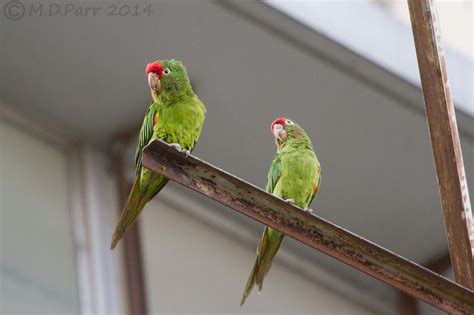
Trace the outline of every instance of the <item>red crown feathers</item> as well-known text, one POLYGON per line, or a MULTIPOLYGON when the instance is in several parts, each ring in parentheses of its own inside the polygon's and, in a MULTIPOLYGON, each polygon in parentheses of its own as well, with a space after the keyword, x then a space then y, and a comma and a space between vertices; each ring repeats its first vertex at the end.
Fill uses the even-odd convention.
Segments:
POLYGON ((161 79, 163 75, 163 68, 160 62, 152 62, 152 63, 148 63, 146 69, 146 76, 148 76, 150 72, 151 73, 156 73, 159 77, 161 79))

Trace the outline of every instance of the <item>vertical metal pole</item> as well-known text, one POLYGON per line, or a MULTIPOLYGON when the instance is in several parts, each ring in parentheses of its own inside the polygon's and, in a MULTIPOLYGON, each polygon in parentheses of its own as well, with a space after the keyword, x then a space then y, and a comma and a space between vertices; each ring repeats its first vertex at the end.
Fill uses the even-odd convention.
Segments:
POLYGON ((398 291, 398 308, 399 314, 410 315, 419 315, 420 311, 418 305, 418 300, 407 294, 401 291, 398 291))
MULTIPOLYGON (((135 222, 131 228, 127 232, 118 246, 124 246, 124 256, 127 290, 129 301, 129 315, 144 315, 148 314, 146 296, 146 289, 142 265, 142 259, 139 232, 139 222, 135 222)), ((124 147, 126 142, 122 141, 118 144, 118 149, 115 155, 115 170, 118 187, 120 211, 128 196, 131 186, 125 175, 124 169, 124 147)))
POLYGON ((469 196, 457 126, 454 108, 448 83, 445 59, 440 39, 440 35, 435 6, 432 0, 408 0, 410 14, 422 86, 438 179, 451 258, 456 281, 469 288, 474 289, 474 267, 473 252, 474 239, 469 196))

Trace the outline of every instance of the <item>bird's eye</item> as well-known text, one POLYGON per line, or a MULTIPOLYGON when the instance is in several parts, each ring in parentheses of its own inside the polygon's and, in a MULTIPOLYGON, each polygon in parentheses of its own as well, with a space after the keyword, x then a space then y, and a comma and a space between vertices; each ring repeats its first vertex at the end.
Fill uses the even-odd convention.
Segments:
POLYGON ((293 125, 293 122, 291 120, 287 119, 286 118, 285 124, 288 125, 293 125))
POLYGON ((168 75, 172 72, 171 71, 169 68, 167 68, 163 70, 163 75, 167 76, 168 75))

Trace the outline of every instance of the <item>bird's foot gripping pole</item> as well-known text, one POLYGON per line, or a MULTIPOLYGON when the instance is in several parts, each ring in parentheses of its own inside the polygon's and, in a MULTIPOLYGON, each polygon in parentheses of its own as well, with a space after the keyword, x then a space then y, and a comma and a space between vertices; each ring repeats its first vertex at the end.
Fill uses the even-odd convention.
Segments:
POLYGON ((172 143, 168 145, 170 145, 170 146, 180 152, 185 154, 186 158, 187 157, 190 155, 191 151, 186 149, 181 149, 181 147, 179 143, 172 143))
MULTIPOLYGON (((295 201, 294 199, 287 199, 284 201, 294 206, 296 206, 295 201)), ((313 209, 307 208, 302 209, 304 208, 301 209, 309 213, 313 213, 313 209)))
POLYGON ((186 149, 182 149, 180 152, 185 154, 185 157, 188 157, 190 155, 191 151, 186 149))
POLYGON ((179 143, 172 143, 168 145, 170 146, 176 150, 181 152, 181 147, 179 143))

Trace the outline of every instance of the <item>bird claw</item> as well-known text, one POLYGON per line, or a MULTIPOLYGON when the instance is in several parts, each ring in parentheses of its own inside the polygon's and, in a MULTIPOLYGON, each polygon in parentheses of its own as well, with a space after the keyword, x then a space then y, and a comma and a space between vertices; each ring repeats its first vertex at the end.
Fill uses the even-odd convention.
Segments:
MULTIPOLYGON (((296 206, 295 201, 294 199, 287 199, 284 201, 292 205, 296 206)), ((313 209, 307 208, 303 208, 305 209, 301 209, 309 213, 313 213, 313 209)))
POLYGON ((173 143, 169 144, 170 146, 181 153, 185 154, 185 157, 188 157, 190 155, 191 151, 187 149, 182 149, 179 143, 173 143))
POLYGON ((169 144, 169 145, 176 150, 181 152, 181 147, 179 143, 173 143, 169 144))

